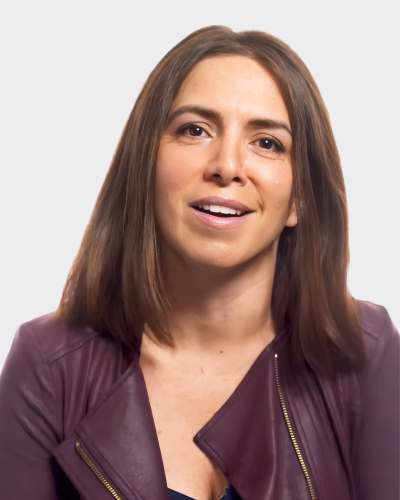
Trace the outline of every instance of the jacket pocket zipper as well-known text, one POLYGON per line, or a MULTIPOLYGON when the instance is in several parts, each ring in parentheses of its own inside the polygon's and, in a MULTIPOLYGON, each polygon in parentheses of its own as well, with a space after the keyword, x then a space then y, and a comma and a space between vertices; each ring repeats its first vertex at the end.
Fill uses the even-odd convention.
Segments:
POLYGON ((311 500, 316 500, 316 495, 315 490, 309 471, 308 467, 305 461, 296 436, 288 410, 285 396, 280 381, 278 362, 278 354, 274 353, 274 372, 276 385, 280 403, 285 423, 289 433, 294 450, 302 471, 304 475, 311 500))
POLYGON ((119 493, 118 493, 116 489, 106 478, 103 472, 99 468, 94 461, 84 449, 79 441, 75 441, 75 449, 79 455, 88 466, 98 479, 110 493, 114 499, 119 500, 123 500, 119 493))

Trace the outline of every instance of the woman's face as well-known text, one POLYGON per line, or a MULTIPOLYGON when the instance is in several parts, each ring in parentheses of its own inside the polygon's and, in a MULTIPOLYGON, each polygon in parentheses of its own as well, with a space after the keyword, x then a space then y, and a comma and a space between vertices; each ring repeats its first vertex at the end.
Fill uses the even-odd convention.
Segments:
POLYGON ((292 183, 291 148, 292 142, 287 111, 277 86, 268 72, 255 61, 244 56, 230 55, 211 57, 200 61, 185 79, 171 108, 170 119, 161 138, 156 165, 155 200, 156 221, 161 235, 162 256, 173 255, 180 261, 227 268, 241 264, 259 255, 266 256, 276 251, 280 235, 285 226, 294 226, 297 222, 295 208, 289 206, 292 183), (243 215, 211 215, 203 211, 227 210, 225 200, 242 203, 251 212, 243 215), (208 197, 218 197, 222 200, 198 201, 208 197))

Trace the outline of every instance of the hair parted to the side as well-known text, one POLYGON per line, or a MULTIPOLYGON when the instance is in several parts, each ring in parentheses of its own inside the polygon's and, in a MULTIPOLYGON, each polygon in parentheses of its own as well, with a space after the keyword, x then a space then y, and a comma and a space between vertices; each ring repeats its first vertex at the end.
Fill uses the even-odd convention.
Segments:
POLYGON ((327 110, 313 77, 299 56, 284 42, 268 33, 257 31, 235 32, 226 26, 208 26, 191 33, 168 52, 151 72, 138 97, 124 129, 65 285, 56 315, 72 326, 89 326, 120 341, 129 349, 135 349, 146 322, 161 342, 172 343, 164 322, 170 307, 163 282, 159 258, 159 243, 155 218, 153 185, 158 146, 173 102, 183 81, 193 67, 204 58, 221 55, 243 55, 254 59, 266 69, 276 81, 288 111, 293 137, 292 155, 293 175, 292 199, 296 204, 299 222, 293 227, 285 227, 280 237, 272 297, 272 316, 276 330, 290 328, 292 363, 306 363, 319 372, 332 373, 361 369, 364 365, 366 356, 357 302, 347 290, 348 246, 348 218, 344 182, 340 161, 327 110))

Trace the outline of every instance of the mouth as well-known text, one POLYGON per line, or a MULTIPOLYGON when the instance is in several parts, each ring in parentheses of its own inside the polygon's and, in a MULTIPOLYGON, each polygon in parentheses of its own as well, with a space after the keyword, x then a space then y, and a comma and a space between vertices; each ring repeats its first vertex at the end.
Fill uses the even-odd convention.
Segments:
POLYGON ((231 209, 222 209, 219 211, 212 210, 203 206, 200 206, 192 205, 192 208, 200 212, 211 215, 212 216, 223 218, 230 218, 235 217, 233 218, 241 217, 251 212, 249 211, 239 211, 231 209))
POLYGON ((219 213, 208 208, 192 205, 191 207, 192 213, 197 221, 206 226, 215 230, 225 230, 239 228, 248 220, 252 217, 253 211, 235 211, 238 213, 227 213, 228 211, 223 209, 219 213))

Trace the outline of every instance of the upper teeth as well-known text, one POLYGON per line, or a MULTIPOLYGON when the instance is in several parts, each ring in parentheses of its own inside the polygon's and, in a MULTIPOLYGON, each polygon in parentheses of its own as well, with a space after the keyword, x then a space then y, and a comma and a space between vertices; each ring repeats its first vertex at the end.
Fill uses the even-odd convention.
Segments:
POLYGON ((218 213, 232 214, 233 215, 235 214, 240 215, 244 212, 243 211, 239 211, 228 207, 216 205, 199 205, 200 208, 213 212, 218 213))

